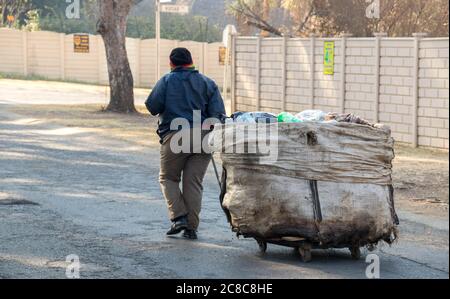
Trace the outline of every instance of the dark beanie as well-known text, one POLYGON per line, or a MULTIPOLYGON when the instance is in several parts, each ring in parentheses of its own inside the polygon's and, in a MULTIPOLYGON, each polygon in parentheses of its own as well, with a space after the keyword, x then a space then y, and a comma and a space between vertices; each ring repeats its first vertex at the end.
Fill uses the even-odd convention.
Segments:
POLYGON ((173 49, 170 55, 170 60, 173 65, 176 66, 190 65, 193 64, 193 60, 191 54, 189 50, 185 48, 177 48, 173 49))

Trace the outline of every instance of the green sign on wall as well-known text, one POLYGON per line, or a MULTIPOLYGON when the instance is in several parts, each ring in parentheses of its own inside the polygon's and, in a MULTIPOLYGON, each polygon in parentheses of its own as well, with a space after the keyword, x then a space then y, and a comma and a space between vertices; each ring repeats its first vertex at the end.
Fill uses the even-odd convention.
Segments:
POLYGON ((324 74, 327 75, 333 75, 334 73, 334 61, 335 45, 334 41, 330 41, 328 42, 324 42, 324 74))

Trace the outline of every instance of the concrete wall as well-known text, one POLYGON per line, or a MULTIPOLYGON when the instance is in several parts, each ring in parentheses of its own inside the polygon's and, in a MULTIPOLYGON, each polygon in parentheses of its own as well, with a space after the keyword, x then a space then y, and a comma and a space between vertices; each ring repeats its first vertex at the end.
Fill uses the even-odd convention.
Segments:
POLYGON ((449 44, 449 39, 427 40, 420 42, 419 98, 418 117, 418 123, 419 127, 418 132, 420 145, 436 147, 443 147, 448 149, 449 145, 449 44))
POLYGON ((449 38, 427 38, 419 35, 409 38, 389 38, 381 33, 372 38, 354 38, 347 36, 340 38, 281 38, 233 37, 232 98, 232 111, 247 111, 262 110, 276 113, 283 111, 298 112, 307 109, 319 109, 332 112, 352 112, 372 122, 381 122, 391 126, 394 138, 398 141, 423 146, 449 149, 449 38), (325 41, 335 41, 335 75, 323 75, 323 47, 325 41))
MULTIPOLYGON (((36 32, 28 32, 11 29, 0 28, 0 72, 28 75, 41 75, 53 79, 76 80, 101 84, 108 84, 108 77, 105 50, 102 37, 90 34, 90 53, 74 53, 73 36, 51 32, 40 31, 36 32)), ((181 46, 189 48, 192 52, 195 64, 199 70, 216 81, 220 87, 223 83, 224 66, 219 65, 219 51, 220 43, 214 43, 210 44, 187 41, 162 40, 160 61, 162 74, 169 72, 169 53, 174 47, 181 46)), ((156 44, 155 39, 143 40, 127 38, 126 44, 131 67, 136 87, 152 87, 157 80, 156 75, 156 44)))
POLYGON ((24 73, 25 69, 25 65, 27 64, 26 60, 28 57, 27 52, 26 42, 27 38, 25 32, 20 32, 13 30, 8 30, 0 29, 0 68, 3 72, 20 73, 24 73))

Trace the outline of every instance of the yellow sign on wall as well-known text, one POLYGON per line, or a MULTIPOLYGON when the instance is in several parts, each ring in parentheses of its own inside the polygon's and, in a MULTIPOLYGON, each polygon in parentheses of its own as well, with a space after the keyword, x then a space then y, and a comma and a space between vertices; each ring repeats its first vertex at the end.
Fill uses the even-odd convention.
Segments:
POLYGON ((219 65, 225 65, 226 61, 226 55, 227 51, 226 47, 219 47, 219 65))
POLYGON ((231 51, 227 51, 229 50, 225 47, 219 47, 219 65, 223 66, 227 64, 230 65, 231 65, 231 51), (227 56, 228 54, 228 58, 227 56))
POLYGON ((73 36, 74 44, 74 52, 77 53, 89 53, 89 35, 85 34, 76 34, 73 36))
POLYGON ((334 41, 330 41, 328 42, 324 42, 324 59, 323 57, 324 63, 324 75, 334 75, 334 59, 335 49, 335 45, 334 41))

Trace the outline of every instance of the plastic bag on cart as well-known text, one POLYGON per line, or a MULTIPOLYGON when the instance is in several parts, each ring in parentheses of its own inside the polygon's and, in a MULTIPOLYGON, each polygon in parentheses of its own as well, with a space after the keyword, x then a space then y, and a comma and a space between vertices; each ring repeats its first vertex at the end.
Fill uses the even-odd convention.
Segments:
POLYGON ((242 123, 272 123, 277 121, 277 119, 276 115, 270 113, 264 112, 237 112, 232 115, 232 117, 235 122, 242 123))
POLYGON ((304 122, 310 121, 311 122, 321 122, 325 121, 325 119, 326 115, 328 114, 320 110, 306 110, 301 112, 296 115, 297 118, 304 122))

